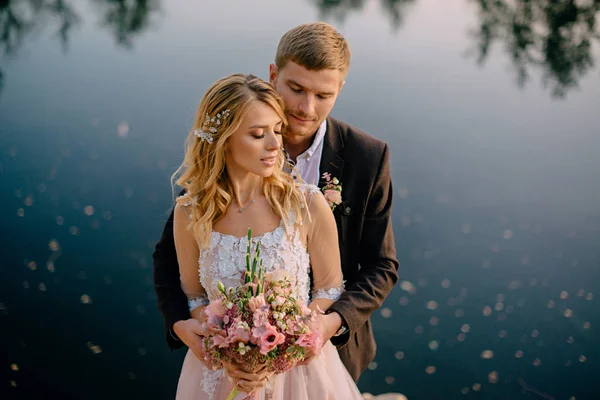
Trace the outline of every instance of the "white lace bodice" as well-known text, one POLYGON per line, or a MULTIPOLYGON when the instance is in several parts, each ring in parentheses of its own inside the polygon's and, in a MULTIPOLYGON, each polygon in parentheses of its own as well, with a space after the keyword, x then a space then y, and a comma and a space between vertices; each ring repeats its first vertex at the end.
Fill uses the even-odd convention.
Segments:
MULTIPOLYGON (((301 300, 308 304, 310 287, 309 272, 310 264, 309 255, 300 237, 298 229, 291 222, 289 230, 293 229, 288 236, 283 222, 274 230, 252 238, 251 255, 255 252, 256 246, 260 241, 260 254, 265 272, 283 269, 291 275, 293 291, 301 300)), ((217 284, 220 280, 226 288, 238 286, 243 283, 246 262, 245 259, 248 241, 246 236, 240 238, 230 235, 223 234, 212 231, 210 243, 207 249, 200 250, 199 259, 199 271, 200 281, 207 294, 210 301, 218 298, 219 294, 217 284)))
MULTIPOLYGON (((176 213, 177 226, 175 230, 176 244, 182 275, 182 286, 187 295, 190 311, 200 306, 206 305, 219 297, 218 281, 228 288, 235 287, 244 283, 245 262, 248 241, 247 236, 239 237, 212 231, 208 248, 199 248, 194 237, 183 224, 183 216, 178 219, 176 213)), ((321 252, 320 259, 316 259, 321 268, 317 276, 316 287, 311 288, 310 276, 311 260, 308 250, 301 237, 300 228, 296 221, 295 215, 291 213, 286 223, 282 220, 276 229, 252 238, 251 255, 256 250, 256 246, 260 242, 260 254, 265 272, 270 272, 279 269, 285 270, 292 279, 292 289, 297 298, 307 304, 317 298, 326 298, 336 301, 344 290, 344 284, 337 281, 337 275, 323 270, 339 264, 339 259, 331 258, 321 252)), ((321 191, 315 185, 302 185, 301 189, 308 198, 321 191)), ((184 208, 196 205, 196 200, 184 195, 180 199, 180 205, 184 208)), ((315 236, 312 241, 316 243, 325 243, 328 239, 315 236)), ((186 211, 178 210, 186 215, 191 216, 186 211)))

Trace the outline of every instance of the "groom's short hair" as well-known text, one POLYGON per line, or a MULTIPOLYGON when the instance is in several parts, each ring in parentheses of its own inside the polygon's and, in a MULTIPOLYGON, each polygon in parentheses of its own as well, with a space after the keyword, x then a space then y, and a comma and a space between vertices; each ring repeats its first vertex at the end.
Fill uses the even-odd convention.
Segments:
POLYGON ((348 43, 342 35, 332 26, 323 22, 317 22, 313 23, 308 23, 297 26, 285 33, 280 40, 275 59, 275 64, 278 69, 282 69, 290 61, 294 62, 310 70, 337 69, 343 72, 344 76, 347 74, 350 64, 351 54, 348 43))

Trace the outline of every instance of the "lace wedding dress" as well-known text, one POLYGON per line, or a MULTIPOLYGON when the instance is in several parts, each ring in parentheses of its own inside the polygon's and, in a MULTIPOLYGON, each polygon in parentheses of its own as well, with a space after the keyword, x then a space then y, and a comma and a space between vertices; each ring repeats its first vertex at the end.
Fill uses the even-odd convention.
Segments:
MULTIPOLYGON (((180 226, 175 226, 175 238, 182 277, 182 286, 189 299, 190 309, 203 305, 218 297, 217 281, 222 282, 227 288, 239 285, 244 271, 247 242, 247 237, 240 238, 212 231, 209 248, 198 250, 190 240, 185 238, 180 226), (194 265, 185 269, 185 263, 194 265), (187 251, 191 248, 196 248, 196 252, 187 251)), ((284 373, 272 376, 269 381, 258 393, 256 399, 306 400, 337 399, 343 400, 362 399, 360 392, 341 361, 335 348, 329 340, 324 346, 321 354, 306 366, 297 366, 284 373)), ((329 286, 330 282, 319 282, 315 280, 315 287, 311 292, 309 273, 310 267, 309 254, 306 247, 301 240, 298 227, 291 216, 290 227, 294 230, 287 235, 283 222, 274 230, 253 238, 253 249, 260 240, 262 263, 267 272, 279 269, 285 269, 293 279, 292 283, 296 296, 308 304, 311 299, 324 298, 335 300, 341 295, 343 288, 338 281, 336 286, 329 286)), ((177 389, 177 400, 225 400, 233 386, 224 369, 211 371, 188 349, 182 368, 177 389)), ((248 395, 242 392, 236 399, 242 399, 248 395)), ((176 210, 175 224, 178 215, 176 210)), ((319 188, 313 187, 313 192, 319 188)))

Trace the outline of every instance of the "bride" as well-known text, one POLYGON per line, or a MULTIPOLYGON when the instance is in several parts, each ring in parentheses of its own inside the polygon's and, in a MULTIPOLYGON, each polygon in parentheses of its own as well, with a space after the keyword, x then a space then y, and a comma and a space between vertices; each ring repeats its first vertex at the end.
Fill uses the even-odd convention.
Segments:
MULTIPOLYGON (((259 244, 266 272, 283 268, 291 277, 295 295, 314 309, 326 310, 344 290, 335 220, 327 202, 316 186, 297 183, 283 171, 282 132, 285 128, 283 102, 269 84, 251 75, 234 74, 216 81, 208 90, 199 104, 194 126, 187 140, 184 162, 174 175, 175 182, 185 190, 185 194, 177 198, 174 217, 174 236, 182 287, 187 296, 192 318, 205 320, 204 307, 218 296, 217 281, 230 288, 241 284, 244 271, 248 227, 254 232, 253 245, 259 244)), ((186 353, 177 388, 177 399, 225 399, 235 385, 242 392, 237 398, 243 398, 253 391, 258 399, 362 399, 359 390, 342 363, 334 346, 328 340, 320 354, 306 365, 299 365, 284 373, 270 376, 264 371, 244 371, 236 365, 228 364, 221 370, 212 371, 190 350, 186 353)))

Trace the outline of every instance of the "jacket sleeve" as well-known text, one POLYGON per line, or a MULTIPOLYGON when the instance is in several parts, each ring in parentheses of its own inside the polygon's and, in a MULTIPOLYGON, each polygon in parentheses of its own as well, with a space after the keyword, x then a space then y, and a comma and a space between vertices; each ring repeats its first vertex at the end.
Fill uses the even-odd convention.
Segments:
POLYGON ((174 213, 173 209, 165 225, 161 238, 157 243, 153 255, 153 274, 155 291, 157 295, 158 307, 164 319, 165 327, 166 339, 169 346, 172 350, 183 346, 183 342, 179 340, 172 329, 175 322, 181 320, 190 319, 190 314, 188 304, 188 299, 181 286, 179 268, 175 246, 173 229, 174 213))
POLYGON ((364 325, 374 311, 380 307, 398 280, 398 270, 399 264, 397 260, 391 214, 393 199, 393 191, 390 173, 389 160, 389 149, 386 143, 383 149, 378 168, 366 206, 363 226, 360 235, 360 268, 356 280, 349 285, 338 301, 331 306, 330 310, 338 312, 342 317, 349 330, 345 334, 332 338, 332 343, 339 347, 343 347, 359 328, 364 325))

